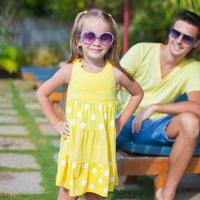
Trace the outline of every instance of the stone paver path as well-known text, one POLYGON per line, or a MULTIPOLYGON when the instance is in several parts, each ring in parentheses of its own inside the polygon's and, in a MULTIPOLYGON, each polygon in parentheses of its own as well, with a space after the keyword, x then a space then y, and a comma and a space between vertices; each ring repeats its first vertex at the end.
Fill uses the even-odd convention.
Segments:
POLYGON ((0 153, 0 158, 1 162, 0 163, 0 167, 5 167, 18 169, 23 168, 28 168, 39 169, 39 165, 37 164, 35 159, 34 157, 30 155, 9 153, 0 153))
POLYGON ((34 91, 35 86, 35 82, 31 81, 25 81, 25 82, 19 79, 17 80, 15 80, 14 83, 17 88, 20 88, 20 94, 23 98, 25 96, 34 97, 36 100, 35 91, 34 93, 35 89, 34 91))
POLYGON ((41 176, 40 173, 36 172, 3 172, 1 173, 0 174, 0 194, 37 194, 44 193, 44 189, 40 184, 41 180, 41 176))
POLYGON ((44 124, 46 125, 40 125, 40 129, 43 134, 49 135, 53 135, 58 136, 58 134, 56 130, 50 125, 48 124, 44 124))
POLYGON ((10 109, 14 106, 11 104, 5 103, 1 103, 0 105, 0 109, 10 109))
POLYGON ((7 99, 4 97, 0 97, 0 104, 4 104, 8 103, 11 104, 11 101, 7 99))
POLYGON ((5 124, 9 123, 12 124, 10 123, 15 123, 16 125, 16 123, 20 124, 21 123, 21 119, 16 116, 7 116, 4 114, 5 115, 1 115, 0 118, 0 123, 7 123, 5 124))
POLYGON ((15 111, 17 110, 9 109, 0 109, 0 117, 1 115, 5 115, 14 116, 12 115, 16 116, 19 114, 15 111))
MULTIPOLYGON (((1 194, 7 195, 30 194, 40 194, 45 193, 45 187, 41 186, 42 176, 41 171, 41 167, 36 159, 32 153, 37 150, 36 146, 32 143, 28 137, 29 132, 25 126, 23 121, 20 115, 14 108, 12 100, 12 95, 10 92, 9 83, 0 80, 0 200, 1 198, 1 194)), ((20 81, 21 85, 20 87, 24 86, 24 89, 27 89, 27 85, 20 81)), ((12 198, 7 199, 13 199, 12 198)))
POLYGON ((36 118, 35 116, 35 121, 40 124, 49 124, 48 120, 44 117, 38 116, 36 118))
POLYGON ((41 111, 41 109, 38 103, 33 103, 35 102, 26 104, 27 109, 31 112, 32 110, 36 110, 41 111))
POLYGON ((5 136, 12 135, 26 135, 27 133, 27 131, 25 127, 21 125, 11 125, 13 126, 9 125, 1 125, 0 128, 0 135, 7 135, 5 136))
POLYGON ((34 150, 36 149, 34 145, 27 139, 16 137, 0 137, 0 150, 34 150))

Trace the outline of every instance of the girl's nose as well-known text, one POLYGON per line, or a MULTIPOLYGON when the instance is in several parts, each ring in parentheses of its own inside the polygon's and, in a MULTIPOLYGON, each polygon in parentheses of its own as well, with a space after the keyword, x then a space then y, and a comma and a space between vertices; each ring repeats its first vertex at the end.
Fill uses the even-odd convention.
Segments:
POLYGON ((98 38, 96 38, 95 42, 92 44, 96 45, 100 45, 100 39, 98 38))

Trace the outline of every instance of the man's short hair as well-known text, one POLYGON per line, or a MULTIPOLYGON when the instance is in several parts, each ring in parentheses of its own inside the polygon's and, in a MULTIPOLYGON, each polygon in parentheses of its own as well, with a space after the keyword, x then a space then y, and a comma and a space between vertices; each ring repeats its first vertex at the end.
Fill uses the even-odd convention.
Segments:
POLYGON ((193 12, 186 10, 185 10, 181 12, 177 15, 172 24, 172 28, 177 20, 181 20, 187 22, 192 25, 198 28, 198 32, 197 39, 200 39, 200 15, 197 14, 193 12))

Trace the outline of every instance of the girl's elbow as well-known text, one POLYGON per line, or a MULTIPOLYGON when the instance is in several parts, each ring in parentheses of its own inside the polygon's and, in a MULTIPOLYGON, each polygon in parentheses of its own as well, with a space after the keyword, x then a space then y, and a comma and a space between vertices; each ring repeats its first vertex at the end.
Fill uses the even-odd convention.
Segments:
POLYGON ((138 101, 141 102, 144 96, 144 93, 142 92, 139 93, 134 95, 133 97, 137 98, 138 101))
POLYGON ((142 90, 135 92, 131 93, 132 98, 133 97, 136 97, 140 99, 143 99, 144 95, 144 94, 143 90, 142 90))
POLYGON ((144 91, 140 85, 137 91, 137 95, 141 96, 143 99, 144 93, 144 91))
POLYGON ((140 98, 141 99, 143 99, 144 95, 144 91, 142 90, 141 90, 138 95, 140 98))
POLYGON ((40 88, 38 90, 37 88, 36 94, 36 98, 39 100, 43 95, 44 97, 44 95, 40 88))

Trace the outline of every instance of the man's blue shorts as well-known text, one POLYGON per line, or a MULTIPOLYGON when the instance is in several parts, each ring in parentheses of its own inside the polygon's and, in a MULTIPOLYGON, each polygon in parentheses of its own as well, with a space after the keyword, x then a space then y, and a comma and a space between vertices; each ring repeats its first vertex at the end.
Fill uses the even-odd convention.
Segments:
POLYGON ((148 119, 144 121, 142 126, 139 132, 135 133, 132 132, 132 121, 134 120, 134 116, 131 117, 125 125, 119 135, 117 139, 117 145, 118 147, 121 143, 128 142, 132 141, 139 144, 147 144, 168 145, 172 145, 174 140, 173 139, 169 139, 166 134, 166 129, 168 125, 171 121, 173 117, 172 115, 168 115, 162 118, 156 119, 150 120, 152 119, 148 119))

